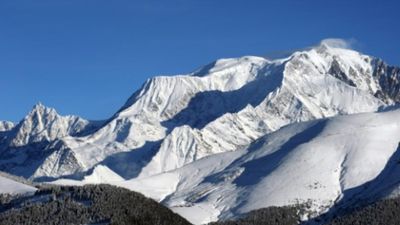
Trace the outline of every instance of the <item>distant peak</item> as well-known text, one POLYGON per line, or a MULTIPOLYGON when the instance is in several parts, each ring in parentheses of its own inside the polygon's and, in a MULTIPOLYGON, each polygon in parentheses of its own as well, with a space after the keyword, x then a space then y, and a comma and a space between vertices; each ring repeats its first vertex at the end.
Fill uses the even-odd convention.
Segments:
POLYGON ((11 130, 15 125, 13 122, 7 121, 0 121, 0 132, 5 131, 11 130))
POLYGON ((42 109, 47 108, 41 103, 43 102, 40 102, 36 103, 33 107, 33 109, 42 109))
POLYGON ((41 115, 45 114, 56 113, 55 109, 48 107, 44 105, 40 102, 39 102, 35 104, 32 109, 30 114, 35 113, 41 114, 41 115))
POLYGON ((40 102, 39 102, 35 104, 32 108, 31 112, 42 112, 46 110, 48 108, 45 106, 40 102))

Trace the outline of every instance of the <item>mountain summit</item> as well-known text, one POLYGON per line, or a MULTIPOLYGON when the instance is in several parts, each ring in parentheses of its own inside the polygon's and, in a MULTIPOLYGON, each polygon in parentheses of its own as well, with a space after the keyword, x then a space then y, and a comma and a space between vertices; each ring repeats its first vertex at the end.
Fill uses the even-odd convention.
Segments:
POLYGON ((46 107, 41 103, 37 103, 25 118, 17 125, 14 130, 14 136, 11 140, 11 146, 23 146, 32 143, 45 141, 49 142, 69 135, 73 136, 80 132, 82 132, 89 122, 80 118, 76 116, 68 116, 64 117, 59 115, 58 114, 55 109, 46 107))

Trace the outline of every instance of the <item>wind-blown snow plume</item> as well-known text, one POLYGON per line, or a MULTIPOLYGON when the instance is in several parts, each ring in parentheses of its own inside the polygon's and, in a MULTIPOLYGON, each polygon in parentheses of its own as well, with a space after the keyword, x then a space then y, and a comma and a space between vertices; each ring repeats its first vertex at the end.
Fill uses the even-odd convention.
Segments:
POLYGON ((333 48, 334 48, 353 49, 354 45, 356 42, 356 40, 352 38, 352 39, 331 38, 329 38, 327 39, 325 39, 320 42, 320 45, 326 45, 333 48))

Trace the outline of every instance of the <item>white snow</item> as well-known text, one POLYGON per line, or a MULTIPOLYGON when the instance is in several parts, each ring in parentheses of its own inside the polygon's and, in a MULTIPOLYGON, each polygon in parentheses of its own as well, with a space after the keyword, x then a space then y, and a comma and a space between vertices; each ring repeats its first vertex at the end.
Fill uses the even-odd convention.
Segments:
POLYGON ((107 167, 103 165, 99 165, 95 167, 91 175, 85 176, 83 181, 86 183, 111 183, 123 181, 124 179, 114 172, 107 167))
POLYGON ((32 193, 36 191, 36 188, 30 186, 22 183, 17 182, 11 179, 1 176, 0 177, 0 194, 13 194, 11 195, 20 194, 28 194, 32 193))
POLYGON ((70 135, 74 135, 82 131, 89 125, 89 121, 87 121, 76 116, 62 116, 58 115, 55 109, 47 107, 40 103, 37 103, 33 108, 29 114, 20 122, 14 131, 14 136, 11 140, 11 145, 16 147, 23 146, 29 143, 44 141, 50 141, 70 135))
MULTIPOLYGON (((192 222, 198 224, 212 221, 218 218, 225 219, 260 208, 270 206, 278 206, 310 202, 316 214, 324 211, 336 201, 340 200, 343 192, 359 187, 377 177, 382 171, 397 148, 400 138, 400 109, 392 112, 361 114, 305 123, 293 124, 267 136, 252 144, 248 149, 214 155, 192 163, 169 173, 174 173, 180 176, 179 185, 163 203, 180 213, 192 222)), ((366 197, 372 190, 361 188, 355 194, 364 193, 366 197)), ((392 178, 381 182, 392 182, 392 178)), ((154 176, 152 180, 157 182, 158 178, 154 176)), ((145 194, 147 190, 139 190, 145 194)), ((150 192, 155 192, 153 187, 150 192)), ((397 184, 400 179, 396 178, 397 184)))
POLYGON ((7 121, 0 121, 0 132, 4 132, 9 131, 16 125, 13 122, 7 121))
POLYGON ((150 177, 134 179, 126 181, 114 183, 113 184, 132 190, 142 193, 146 196, 154 199, 160 202, 166 198, 170 194, 176 191, 176 188, 180 180, 178 174, 172 173, 164 173, 157 176, 156 178, 150 177))
MULTIPOLYGON (((370 193, 375 193, 376 187, 367 188, 362 185, 379 177, 397 149, 400 138, 400 110, 386 112, 357 114, 348 116, 341 116, 328 119, 293 124, 265 136, 254 142, 248 147, 236 151, 217 154, 203 158, 172 171, 148 177, 110 183, 140 192, 163 203, 195 224, 201 224, 221 219, 231 218, 256 209, 271 206, 278 206, 305 203, 311 204, 310 217, 325 211, 335 203, 340 201, 345 193, 353 189, 352 195, 371 197, 370 193)), ((400 184, 400 178, 387 175, 378 182, 385 188, 379 191, 386 191, 396 187, 400 184)), ((64 181, 57 184, 71 184, 72 181, 64 181)))

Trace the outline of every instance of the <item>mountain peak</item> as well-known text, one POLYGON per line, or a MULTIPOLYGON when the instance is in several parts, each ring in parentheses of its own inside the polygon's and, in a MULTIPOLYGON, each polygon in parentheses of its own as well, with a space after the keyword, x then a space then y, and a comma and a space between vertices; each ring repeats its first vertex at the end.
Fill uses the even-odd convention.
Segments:
POLYGON ((42 102, 37 102, 32 108, 32 109, 28 115, 28 117, 33 115, 34 114, 39 114, 41 116, 49 114, 57 114, 56 110, 54 108, 48 107, 41 103, 42 102))
POLYGON ((11 129, 15 126, 13 122, 7 121, 0 121, 0 132, 12 130, 11 129))
POLYGON ((34 109, 42 109, 47 107, 43 105, 42 102, 39 101, 39 102, 34 105, 33 108, 34 109))
POLYGON ((15 135, 11 142, 11 146, 23 146, 31 143, 45 141, 50 141, 66 136, 70 135, 74 135, 82 131, 90 123, 76 116, 63 116, 59 115, 55 109, 48 107, 44 105, 40 102, 36 103, 32 109, 23 120, 22 119, 15 128, 15 135))

